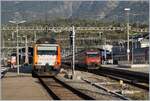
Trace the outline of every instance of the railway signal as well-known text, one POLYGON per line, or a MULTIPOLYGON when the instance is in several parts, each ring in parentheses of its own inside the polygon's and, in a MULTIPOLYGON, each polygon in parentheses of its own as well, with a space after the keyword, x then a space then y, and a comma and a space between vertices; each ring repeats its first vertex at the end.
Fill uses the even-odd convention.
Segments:
POLYGON ((70 47, 73 43, 73 31, 70 31, 70 36, 69 34, 70 38, 70 47))

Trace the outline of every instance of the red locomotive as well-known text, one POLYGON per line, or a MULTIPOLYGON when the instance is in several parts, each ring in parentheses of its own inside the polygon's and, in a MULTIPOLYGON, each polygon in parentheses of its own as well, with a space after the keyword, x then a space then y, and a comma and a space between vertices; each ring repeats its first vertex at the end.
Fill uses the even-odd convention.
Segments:
MULTIPOLYGON (((89 50, 84 50, 79 52, 75 54, 75 61, 76 65, 82 67, 90 69, 95 69, 99 68, 99 66, 101 62, 101 58, 98 50, 91 49, 89 50)), ((72 55, 65 57, 65 59, 63 61, 68 64, 71 64, 72 60, 72 55)))

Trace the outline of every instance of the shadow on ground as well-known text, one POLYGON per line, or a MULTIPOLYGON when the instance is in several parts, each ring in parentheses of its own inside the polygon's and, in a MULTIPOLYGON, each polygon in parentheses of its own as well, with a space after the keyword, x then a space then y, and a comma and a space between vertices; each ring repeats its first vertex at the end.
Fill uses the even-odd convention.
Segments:
MULTIPOLYGON (((24 65, 19 67, 19 72, 22 73, 31 73, 32 71, 32 66, 30 65, 24 65)), ((10 72, 17 72, 17 68, 11 68, 7 71, 10 72)))

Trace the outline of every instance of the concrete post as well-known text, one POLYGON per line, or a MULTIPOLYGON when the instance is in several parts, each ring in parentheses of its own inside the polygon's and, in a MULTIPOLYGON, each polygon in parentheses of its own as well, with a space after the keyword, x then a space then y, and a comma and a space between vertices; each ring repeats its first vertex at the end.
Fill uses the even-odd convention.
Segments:
POLYGON ((18 39, 18 23, 16 28, 17 34, 17 54, 16 52, 17 58, 17 73, 19 76, 19 52, 18 39))
POLYGON ((72 79, 74 79, 75 75, 75 34, 74 25, 72 28, 73 32, 72 30, 72 36, 73 40, 72 38, 73 42, 73 44, 72 51, 73 57, 72 60, 73 58, 72 62, 73 60, 72 67, 72 79))
POLYGON ((123 10, 127 11, 127 58, 128 64, 130 61, 130 55, 129 42, 129 14, 130 8, 126 8, 123 10))
POLYGON ((25 44, 26 42, 25 47, 25 63, 29 64, 27 63, 29 63, 28 56, 28 47, 27 42, 28 44, 27 39, 27 35, 25 38, 26 41, 25 44))

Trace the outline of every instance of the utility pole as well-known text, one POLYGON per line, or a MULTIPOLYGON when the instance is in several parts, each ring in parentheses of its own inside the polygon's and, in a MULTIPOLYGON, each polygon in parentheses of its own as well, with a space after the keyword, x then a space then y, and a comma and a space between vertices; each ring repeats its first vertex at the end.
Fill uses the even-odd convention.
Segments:
POLYGON ((106 64, 107 57, 106 44, 106 36, 104 39, 104 54, 105 60, 104 64, 106 64))
POLYGON ((129 64, 130 61, 130 55, 129 42, 129 14, 130 8, 126 8, 123 10, 127 11, 127 26, 126 24, 127 28, 127 60, 129 64))
POLYGON ((133 46, 133 34, 132 37, 132 65, 134 63, 133 59, 134 61, 134 56, 133 53, 134 55, 133 51, 134 47, 133 46))
POLYGON ((18 40, 18 22, 17 25, 16 29, 17 33, 17 54, 16 52, 17 58, 17 73, 19 76, 19 53, 18 40))
POLYGON ((72 62, 72 79, 74 79, 75 75, 75 30, 73 25, 72 30, 72 41, 73 39, 72 46, 73 44, 72 51, 73 56, 72 60, 73 64, 72 62))
MULTIPOLYGON (((24 63, 22 61, 22 50, 21 48, 19 54, 20 52, 20 63, 18 64, 20 64, 24 63)), ((20 36, 18 36, 18 39, 20 37, 20 45, 22 45, 22 37, 20 36)), ((18 42, 19 44, 19 41, 18 42)), ((18 46, 19 48, 19 45, 18 46)))
POLYGON ((18 40, 18 33, 19 29, 18 31, 18 25, 21 23, 27 22, 23 20, 21 21, 8 21, 11 23, 16 24, 16 28, 17 38, 17 44, 16 49, 17 47, 17 54, 16 52, 17 58, 17 73, 19 76, 19 53, 18 40))
POLYGON ((112 60, 112 64, 114 64, 113 53, 113 48, 112 46, 111 52, 112 60))
POLYGON ((34 44, 36 41, 36 31, 34 31, 34 44))
POLYGON ((27 63, 29 63, 28 56, 28 45, 27 38, 27 34, 25 37, 25 42, 26 40, 25 45, 25 63, 29 64, 27 63))
POLYGON ((104 55, 103 64, 106 64, 107 57, 106 44, 106 34, 104 38, 104 36, 103 32, 102 34, 101 32, 100 37, 101 37, 103 42, 103 46, 104 52, 103 53, 104 55))
POLYGON ((12 32, 12 39, 14 39, 14 33, 16 32, 12 32))
POLYGON ((2 38, 1 42, 2 42, 1 46, 2 44, 1 48, 2 47, 0 54, 1 52, 0 56, 1 55, 3 59, 5 56, 5 41, 4 34, 0 34, 3 36, 1 36, 2 38))

